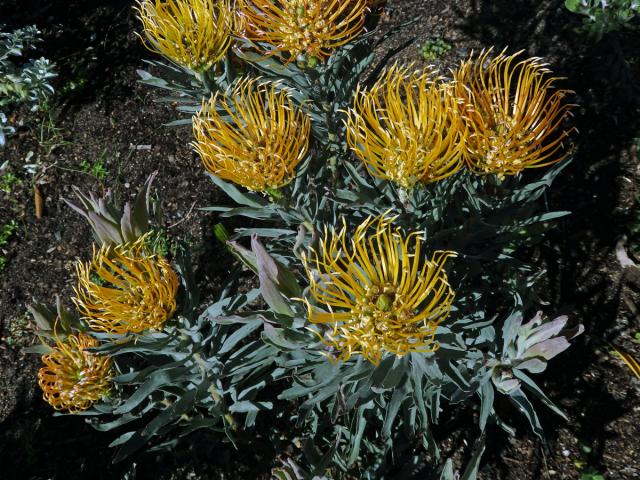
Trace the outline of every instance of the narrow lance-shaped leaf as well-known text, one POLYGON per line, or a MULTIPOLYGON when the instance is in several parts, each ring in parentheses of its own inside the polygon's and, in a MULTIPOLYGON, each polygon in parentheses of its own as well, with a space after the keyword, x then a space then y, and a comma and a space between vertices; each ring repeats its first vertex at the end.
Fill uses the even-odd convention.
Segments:
POLYGON ((251 241, 253 253, 255 254, 262 296, 269 306, 277 313, 289 316, 294 316, 294 312, 285 296, 289 297, 299 295, 301 290, 294 277, 293 274, 277 263, 267 252, 259 241, 257 236, 253 235, 251 241))

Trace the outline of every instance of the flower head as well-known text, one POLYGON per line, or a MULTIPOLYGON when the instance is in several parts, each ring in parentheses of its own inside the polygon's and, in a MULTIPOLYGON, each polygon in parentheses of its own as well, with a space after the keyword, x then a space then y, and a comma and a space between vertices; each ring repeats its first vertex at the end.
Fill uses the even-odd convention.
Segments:
POLYGON ((508 56, 501 54, 489 61, 490 50, 463 62, 454 75, 459 95, 465 99, 466 106, 464 114, 469 131, 464 154, 467 164, 475 173, 482 174, 494 173, 501 177, 517 174, 526 168, 543 167, 564 159, 569 153, 563 142, 570 133, 562 127, 573 105, 564 102, 565 96, 570 92, 566 90, 555 90, 554 83, 559 79, 548 76, 550 72, 538 58, 518 60, 519 54, 508 56))
POLYGON ((310 283, 310 291, 317 304, 326 307, 328 313, 308 303, 310 322, 329 324, 334 328, 323 340, 340 352, 338 358, 344 360, 355 354, 361 354, 375 365, 379 363, 385 350, 400 356, 413 351, 426 352, 438 349, 433 340, 437 326, 449 313, 454 296, 444 269, 445 259, 456 254, 448 251, 436 251, 429 260, 421 258, 422 236, 416 231, 405 237, 398 228, 392 228, 393 218, 381 217, 369 218, 357 227, 353 236, 349 241, 345 225, 339 232, 332 231, 321 243, 319 249, 305 265, 310 283))
POLYGON ((335 49, 349 42, 362 31, 368 6, 367 0, 238 0, 237 4, 243 36, 251 40, 268 44, 272 47, 268 53, 276 54, 288 62, 303 58, 309 61, 318 61, 330 56, 335 49))
POLYGON ((310 128, 310 120, 307 114, 296 108, 288 93, 274 84, 259 83, 254 79, 244 78, 225 93, 218 92, 209 100, 203 102, 201 110, 193 117, 194 147, 202 159, 204 166, 210 173, 255 191, 263 191, 280 188, 293 180, 297 166, 307 154, 310 128))
POLYGON ((368 90, 358 90, 355 95, 354 106, 348 111, 347 128, 347 139, 351 148, 364 163, 371 174, 379 178, 393 181, 406 189, 411 189, 417 182, 428 183, 440 180, 456 172, 462 165, 462 145, 464 141, 464 124, 458 112, 457 101, 452 86, 435 79, 429 71, 415 72, 394 65, 368 90))
POLYGON ((150 253, 145 245, 145 236, 134 243, 114 247, 104 246, 98 250, 94 247, 93 259, 88 263, 79 262, 76 267, 78 280, 74 301, 79 310, 93 330, 117 334, 138 333, 148 329, 161 329, 176 309, 176 294, 179 284, 178 277, 166 260, 150 253))
POLYGON ((80 333, 76 335, 69 335, 63 340, 55 334, 56 344, 50 353, 42 356, 43 367, 38 371, 38 383, 43 392, 43 399, 57 410, 67 410, 72 413, 85 410, 108 394, 113 376, 112 362, 110 358, 91 353, 86 349, 98 346, 98 341, 89 335, 80 333))
POLYGON ((205 71, 224 57, 230 44, 233 24, 233 14, 228 0, 139 0, 137 10, 146 38, 142 38, 145 45, 149 50, 162 55, 177 63, 194 71, 205 71))

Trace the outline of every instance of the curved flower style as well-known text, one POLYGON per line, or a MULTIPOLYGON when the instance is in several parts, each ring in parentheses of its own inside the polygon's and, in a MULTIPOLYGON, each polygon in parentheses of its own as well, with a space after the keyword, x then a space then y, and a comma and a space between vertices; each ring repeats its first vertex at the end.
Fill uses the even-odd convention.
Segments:
POLYGON ((113 376, 112 362, 110 358, 90 353, 86 349, 98 346, 98 341, 88 335, 80 333, 76 335, 70 335, 62 340, 55 334, 56 344, 50 353, 42 356, 43 367, 38 372, 38 383, 43 392, 43 399, 57 410, 67 410, 74 413, 87 409, 109 393, 113 376))
POLYGON ((401 356, 410 352, 427 352, 436 350, 438 346, 434 341, 435 332, 439 323, 448 316, 454 296, 444 269, 446 259, 457 254, 447 251, 436 251, 430 260, 421 259, 421 249, 424 238, 416 231, 404 237, 398 228, 392 228, 393 218, 381 217, 369 218, 359 225, 351 239, 347 239, 346 224, 338 233, 334 231, 321 242, 319 250, 310 263, 305 258, 305 266, 310 283, 311 294, 317 303, 328 308, 328 313, 307 303, 310 322, 331 324, 333 331, 322 340, 339 351, 338 360, 345 360, 354 354, 361 354, 377 366, 385 350, 401 356))
POLYGON ((489 61, 490 50, 463 62, 454 75, 459 95, 464 98, 467 105, 464 112, 469 133, 466 142, 465 159, 469 167, 477 174, 496 174, 500 177, 517 174, 526 168, 542 167, 561 161, 570 153, 564 146, 563 142, 570 134, 561 127, 574 105, 564 103, 565 96, 571 91, 554 89, 555 78, 547 76, 550 72, 539 58, 517 60, 519 53, 509 56, 501 54, 489 61))
POLYGON ((141 37, 147 49, 164 56, 180 65, 197 72, 205 71, 224 57, 230 45, 233 26, 233 15, 228 0, 140 0, 136 9, 147 39, 141 37))
POLYGON ((368 4, 367 0, 244 0, 238 0, 237 5, 241 35, 251 40, 268 44, 272 47, 266 54, 276 54, 286 62, 297 60, 305 60, 315 62, 329 57, 335 49, 349 42, 363 30, 368 4))
POLYGON ((196 141, 192 144, 201 157, 205 167, 210 173, 255 191, 263 191, 280 188, 293 180, 296 167, 307 154, 310 129, 310 120, 307 114, 296 108, 286 90, 279 90, 276 84, 260 84, 257 80, 245 78, 224 93, 217 92, 209 101, 204 101, 201 109, 193 118, 193 129, 196 141))
POLYGON ((150 254, 145 245, 145 236, 134 243, 114 247, 104 246, 98 250, 94 249, 92 261, 86 264, 79 262, 76 267, 78 278, 78 286, 75 290, 76 298, 73 299, 79 310, 93 330, 117 334, 138 333, 148 329, 160 330, 176 309, 175 297, 179 284, 178 277, 164 258, 150 254))
POLYGON ((355 95, 354 106, 348 111, 347 128, 347 140, 351 148, 373 176, 394 182, 406 189, 412 189, 417 182, 428 183, 438 181, 455 173, 463 164, 464 123, 461 118, 452 86, 433 78, 431 71, 415 72, 394 65, 374 85, 370 90, 358 90, 355 95))

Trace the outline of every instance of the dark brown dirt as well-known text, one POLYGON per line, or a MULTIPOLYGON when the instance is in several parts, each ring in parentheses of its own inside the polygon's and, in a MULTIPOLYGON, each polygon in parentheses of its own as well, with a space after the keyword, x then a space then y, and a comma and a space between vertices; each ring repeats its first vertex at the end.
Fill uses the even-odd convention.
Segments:
MULTIPOLYGON (((35 299, 51 301, 55 295, 70 297, 75 258, 87 258, 92 240, 88 226, 65 206, 60 198, 71 195, 71 185, 102 192, 109 184, 120 201, 128 200, 151 171, 159 170, 155 186, 164 211, 163 220, 172 237, 185 239, 194 249, 201 286, 213 290, 225 273, 210 230, 215 218, 195 208, 216 203, 220 197, 205 176, 189 146, 190 129, 167 129, 160 125, 176 117, 171 105, 153 103, 154 92, 136 83, 135 71, 150 54, 141 47, 134 34, 137 27, 129 1, 110 0, 96 5, 81 1, 7 0, 0 5, 0 16, 11 28, 36 23, 44 32, 43 54, 59 65, 58 92, 48 111, 34 114, 20 110, 15 118, 25 124, 0 153, 20 182, 9 194, 0 191, 0 226, 14 219, 21 227, 3 251, 8 264, 0 273, 0 470, 3 478, 119 478, 128 465, 110 466, 109 435, 96 433, 76 417, 52 417, 34 382, 39 358, 22 354, 20 347, 33 341, 27 327, 25 305, 35 299), (46 201, 43 219, 34 218, 33 184, 37 183, 46 201), (100 162, 108 173, 101 180, 83 171, 82 162, 100 162), (35 176, 24 171, 25 163, 37 164, 35 176)), ((423 65, 418 46, 428 38, 442 38, 454 47, 435 64, 444 69, 453 67, 471 51, 492 46, 544 57, 576 94, 579 149, 573 162, 554 185, 550 206, 574 211, 534 254, 549 273, 542 294, 548 314, 568 312, 586 325, 587 332, 542 377, 546 392, 569 414, 569 424, 539 408, 548 437, 545 445, 531 437, 524 423, 511 411, 519 435, 515 440, 493 430, 481 471, 485 480, 575 479, 588 467, 612 479, 640 479, 637 442, 640 422, 639 383, 612 353, 607 341, 612 341, 640 357, 640 346, 634 337, 640 326, 634 307, 639 292, 637 276, 624 274, 615 257, 615 246, 637 214, 639 121, 637 93, 630 88, 637 79, 637 60, 620 69, 622 55, 630 59, 640 51, 639 34, 620 34, 595 44, 573 32, 582 20, 566 11, 561 0, 405 0, 391 0, 382 19, 382 30, 422 15, 419 21, 394 38, 387 48, 401 45, 412 36, 416 38, 397 58, 423 65)), ((136 457, 138 478, 267 478, 274 453, 264 444, 254 458, 219 445, 213 437, 201 433, 171 455, 136 457)), ((437 433, 460 462, 468 453, 461 440, 476 433, 464 434, 464 419, 443 425, 437 433)))

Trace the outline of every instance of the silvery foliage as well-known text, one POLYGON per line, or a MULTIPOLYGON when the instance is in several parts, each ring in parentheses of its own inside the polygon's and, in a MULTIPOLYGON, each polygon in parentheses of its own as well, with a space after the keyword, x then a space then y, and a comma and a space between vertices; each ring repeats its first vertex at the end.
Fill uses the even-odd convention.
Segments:
MULTIPOLYGON (((34 112, 40 103, 53 93, 53 87, 49 84, 50 79, 56 76, 53 65, 46 58, 23 60, 18 58, 23 56, 26 50, 34 48, 34 44, 40 41, 40 33, 35 26, 30 26, 10 32, 4 32, 0 24, 0 108, 4 108, 18 104, 28 104, 34 112)), ((14 133, 15 129, 9 125, 5 114, 0 110, 0 146, 4 146, 7 135, 14 133)))
MULTIPOLYGON (((277 445, 302 445, 302 453, 280 470, 284 478, 344 471, 355 472, 362 478, 383 478, 393 458, 403 463, 408 476, 416 472, 424 460, 413 447, 422 444, 444 480, 458 478, 451 460, 442 458, 432 431, 452 404, 478 410, 478 439, 461 479, 475 479, 484 447, 485 425, 493 422, 513 434, 513 429, 499 415, 494 402, 496 394, 504 395, 524 413, 537 436, 543 433, 531 399, 536 398, 560 413, 528 374, 538 373, 573 335, 564 331, 566 318, 548 323, 540 315, 522 326, 523 315, 539 303, 533 287, 542 273, 527 261, 524 249, 538 243, 555 220, 569 212, 548 210, 541 201, 566 162, 535 176, 523 175, 500 182, 463 171, 438 183, 403 192, 390 183, 373 178, 351 156, 344 139, 344 111, 349 108, 357 83, 373 84, 388 58, 372 65, 376 41, 370 32, 338 50, 326 63, 308 69, 256 54, 251 43, 241 40, 223 63, 201 76, 172 64, 151 61, 157 73, 139 72, 143 82, 171 93, 160 100, 177 102, 181 111, 192 114, 212 92, 225 90, 241 73, 260 76, 287 89, 312 118, 312 147, 294 182, 269 198, 240 189, 212 175, 212 181, 227 194, 232 205, 208 207, 222 218, 251 219, 251 225, 235 229, 231 238, 223 238, 226 247, 247 269, 233 275, 218 300, 199 315, 194 314, 198 302, 190 298, 195 290, 186 266, 177 269, 185 281, 181 311, 165 331, 107 343, 101 350, 120 357, 134 356, 139 363, 124 362, 128 367, 117 380, 122 388, 111 404, 96 406, 88 415, 103 415, 105 422, 91 420, 97 428, 107 429, 128 425, 139 417, 152 416, 144 428, 131 427, 114 443, 121 446, 117 458, 123 458, 154 436, 172 446, 180 436, 200 427, 222 430, 233 440, 238 427, 233 415, 244 414, 246 428, 253 425, 259 412, 269 412, 271 440, 277 445), (351 230, 370 215, 398 215, 396 222, 407 231, 421 231, 430 250, 445 248, 459 252, 448 273, 457 296, 450 318, 439 327, 436 338, 441 348, 435 353, 412 353, 402 357, 388 354, 377 367, 357 356, 340 363, 329 363, 321 340, 324 328, 309 325, 301 298, 308 296, 308 281, 299 260, 310 253, 328 229, 341 226, 343 218, 351 230), (240 293, 237 280, 248 273, 256 275, 260 287, 240 293)), ((89 195, 77 207, 96 229, 96 218, 104 218, 108 228, 117 229, 122 220, 89 195)), ((171 124, 190 123, 184 117, 171 124)))
MULTIPOLYGON (((212 175, 212 180, 236 205, 208 207, 223 218, 244 217, 253 220, 255 226, 236 229, 227 245, 259 277, 261 293, 269 308, 263 312, 242 313, 243 318, 266 318, 267 310, 276 316, 263 324, 262 339, 277 348, 293 367, 278 374, 290 384, 277 398, 298 405, 292 419, 319 451, 332 452, 334 465, 347 472, 357 468, 364 479, 384 476, 390 457, 408 458, 409 469, 420 463, 409 451, 420 441, 435 460, 441 457, 432 432, 445 405, 468 404, 479 408, 479 428, 482 433, 489 421, 514 434, 514 430, 494 410, 495 390, 509 398, 528 419, 534 432, 542 438, 542 429, 530 397, 536 397, 561 414, 535 383, 516 366, 512 368, 523 388, 506 389, 495 377, 521 358, 512 358, 510 347, 502 350, 497 347, 528 335, 532 322, 523 326, 504 319, 520 317, 538 302, 533 287, 541 273, 526 260, 523 249, 539 242, 554 220, 570 212, 547 210, 540 202, 566 162, 536 176, 515 176, 499 183, 494 177, 479 177, 463 171, 433 185, 419 186, 406 193, 389 182, 372 178, 358 162, 354 162, 344 143, 344 112, 349 106, 357 81, 370 85, 381 68, 370 68, 372 48, 366 37, 343 48, 322 65, 312 70, 279 63, 275 58, 263 58, 248 48, 237 52, 265 79, 276 81, 291 92, 312 117, 313 149, 295 181, 272 199, 246 192, 212 175), (388 354, 377 367, 358 357, 336 364, 326 361, 326 349, 318 340, 324 329, 307 324, 305 310, 284 278, 296 277, 303 291, 307 282, 299 260, 304 252, 308 255, 328 229, 340 226, 343 218, 352 229, 370 215, 385 214, 398 215, 396 222, 407 231, 422 231, 430 251, 443 248, 460 253, 448 275, 457 297, 451 317, 439 328, 436 337, 441 349, 434 353, 412 353, 403 357, 388 354), (249 236, 254 254, 259 246, 277 266, 261 266, 242 245, 242 239, 249 236), (502 325, 512 325, 499 336, 495 331, 502 325)), ((540 366, 560 351, 536 351, 537 345, 524 353, 529 363, 540 362, 532 373, 540 373, 540 366)), ((558 321, 539 327, 547 333, 539 341, 555 344, 570 337, 555 331, 558 321)), ((479 440, 463 478, 475 478, 484 445, 479 440)), ((445 463, 441 474, 446 477, 450 464, 445 463)))

